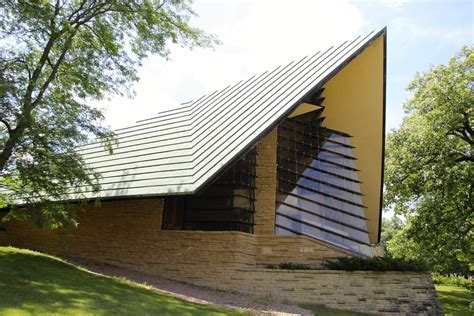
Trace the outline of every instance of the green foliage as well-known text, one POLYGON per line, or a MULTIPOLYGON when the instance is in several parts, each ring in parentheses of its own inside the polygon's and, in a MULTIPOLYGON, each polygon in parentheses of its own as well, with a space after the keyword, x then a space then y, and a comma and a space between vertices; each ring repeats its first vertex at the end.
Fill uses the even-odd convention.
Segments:
POLYGON ((417 238, 413 238, 411 231, 413 228, 412 223, 408 222, 403 228, 396 232, 392 239, 387 242, 388 250, 387 255, 397 258, 403 258, 409 260, 413 260, 422 262, 431 268, 429 269, 439 273, 443 273, 447 274, 452 273, 464 275, 469 275, 469 267, 468 263, 459 260, 460 256, 458 251, 453 251, 451 256, 442 257, 440 253, 432 253, 432 247, 425 247, 425 242, 417 238))
POLYGON ((39 253, 10 247, 0 247, 0 270, 2 274, 0 281, 0 315, 7 315, 243 315, 239 312, 216 307, 188 302, 159 293, 148 287, 120 278, 101 276, 67 263, 57 258, 39 253))
POLYGON ((273 265, 271 264, 266 266, 266 268, 271 269, 277 269, 296 270, 307 270, 311 269, 311 267, 305 264, 301 264, 295 263, 288 262, 284 263, 281 263, 277 265, 273 265))
POLYGON ((323 262, 323 267, 330 270, 359 271, 415 271, 419 272, 428 271, 427 266, 420 262, 411 260, 397 259, 389 257, 375 257, 371 258, 355 257, 340 257, 333 260, 323 262))
MULTIPOLYGON (((323 268, 330 270, 359 271, 428 271, 428 267, 424 263, 412 260, 398 259, 387 257, 375 257, 371 258, 355 257, 340 257, 333 260, 326 261, 322 263, 323 268)), ((309 270, 314 269, 309 266, 310 265, 287 262, 283 263, 266 265, 266 269, 304 270, 309 270)))
POLYGON ((168 45, 174 43, 188 47, 212 45, 216 40, 188 24, 193 14, 190 0, 125 0, 26 1, 8 0, 1 3, 0 18, 0 171, 2 185, 13 194, 8 197, 2 196, 0 200, 9 202, 24 201, 28 211, 13 209, 9 217, 20 218, 32 218, 40 227, 55 228, 76 226, 74 208, 68 203, 54 202, 70 199, 82 200, 86 194, 97 192, 99 175, 87 166, 76 148, 80 145, 95 139, 103 142, 110 151, 113 133, 103 125, 103 115, 102 110, 89 106, 90 101, 103 99, 113 94, 133 96, 133 85, 138 79, 137 70, 142 60, 150 54, 157 54, 166 58, 169 54, 168 45))
POLYGON ((404 225, 404 224, 400 217, 395 215, 396 216, 394 216, 390 218, 382 218, 381 238, 380 239, 379 246, 383 247, 385 253, 389 253, 388 248, 388 243, 397 233, 404 225))
POLYGON ((451 285, 459 287, 463 287, 471 291, 474 291, 474 282, 470 279, 461 277, 449 276, 445 276, 437 274, 435 274, 432 276, 434 284, 445 285, 451 285))
POLYGON ((385 208, 394 210, 395 214, 404 216, 406 223, 385 245, 393 257, 425 261, 435 271, 446 273, 466 273, 469 261, 473 261, 471 249, 473 242, 474 209, 473 188, 474 170, 473 165, 474 159, 472 155, 474 143, 473 125, 474 83, 474 49, 466 47, 446 64, 434 67, 425 73, 417 75, 408 88, 414 95, 404 106, 407 114, 398 130, 391 131, 387 137, 385 167, 385 208))

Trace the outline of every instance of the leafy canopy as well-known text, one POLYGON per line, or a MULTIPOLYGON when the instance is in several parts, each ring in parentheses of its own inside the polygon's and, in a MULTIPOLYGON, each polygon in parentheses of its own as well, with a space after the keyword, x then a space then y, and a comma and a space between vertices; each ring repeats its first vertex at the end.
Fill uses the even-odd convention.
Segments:
POLYGON ((474 48, 465 47, 446 65, 439 65, 422 74, 418 74, 408 88, 414 95, 404 106, 407 114, 402 123, 400 129, 392 131, 388 134, 386 147, 385 208, 393 208, 396 214, 403 214, 408 223, 388 243, 388 249, 396 256, 403 256, 413 259, 424 259, 437 271, 449 272, 452 268, 464 270, 468 261, 473 241, 474 210, 473 190, 474 168, 473 146, 474 67, 474 48))
POLYGON ((99 138, 109 144, 113 133, 103 125, 103 114, 101 110, 88 105, 91 100, 100 100, 112 94, 133 96, 133 83, 138 80, 137 70, 142 60, 150 54, 157 54, 166 58, 169 54, 168 44, 174 43, 191 48, 195 46, 206 47, 215 43, 214 38, 189 25, 190 18, 194 15, 190 0, 54 0, 38 0, 32 1, 8 0, 3 2, 0 17, 0 168, 3 187, 9 189, 12 195, 1 195, 4 204, 13 197, 24 201, 28 207, 28 212, 12 209, 9 217, 33 218, 37 224, 43 227, 56 228, 76 225, 74 218, 74 209, 70 203, 60 203, 54 202, 69 199, 72 187, 75 198, 81 199, 86 191, 98 191, 97 179, 101 176, 89 168, 74 148, 94 138, 99 138))
POLYGON ((381 236, 378 245, 379 246, 383 248, 384 254, 389 254, 388 245, 389 241, 392 240, 397 233, 404 225, 403 220, 398 216, 395 215, 390 218, 382 218, 381 236))

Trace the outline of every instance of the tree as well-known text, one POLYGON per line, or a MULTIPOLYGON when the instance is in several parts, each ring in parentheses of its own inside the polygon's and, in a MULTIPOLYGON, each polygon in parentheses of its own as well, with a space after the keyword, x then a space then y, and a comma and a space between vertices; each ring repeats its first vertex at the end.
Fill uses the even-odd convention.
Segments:
POLYGON ((0 169, 2 185, 12 194, 3 197, 22 201, 27 206, 28 212, 13 208, 8 217, 31 218, 42 227, 57 228, 77 225, 74 214, 75 207, 70 203, 57 203, 70 199, 73 187, 75 197, 81 200, 85 191, 98 191, 97 179, 101 176, 88 167, 74 148, 95 138, 105 141, 109 145, 113 133, 102 124, 103 114, 99 109, 89 106, 90 101, 103 99, 113 94, 133 96, 133 83, 138 80, 137 70, 142 60, 150 54, 158 54, 166 58, 169 54, 168 44, 175 43, 192 48, 212 46, 216 42, 213 37, 189 25, 190 18, 195 14, 192 10, 190 0, 38 0, 34 1, 9 0, 3 1, 0 16, 0 169))
POLYGON ((380 239, 378 246, 382 247, 385 255, 389 255, 392 253, 390 253, 388 248, 388 244, 394 237, 397 233, 404 225, 402 221, 397 215, 394 216, 390 218, 382 218, 381 238, 380 239))
POLYGON ((461 265, 465 267, 469 259, 473 239, 474 211, 473 189, 474 169, 473 145, 474 65, 474 49, 465 47, 446 65, 437 66, 422 74, 418 74, 408 88, 414 95, 404 106, 407 115, 398 130, 391 131, 387 136, 385 178, 385 207, 403 215, 408 223, 389 243, 388 248, 398 256, 419 257, 441 272, 448 272, 453 266, 461 265))

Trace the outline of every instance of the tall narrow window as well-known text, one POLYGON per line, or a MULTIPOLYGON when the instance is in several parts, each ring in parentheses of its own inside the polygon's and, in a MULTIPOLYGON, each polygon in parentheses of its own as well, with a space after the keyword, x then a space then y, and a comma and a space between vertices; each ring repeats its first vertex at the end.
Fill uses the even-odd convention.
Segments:
POLYGON ((163 221, 163 229, 176 230, 183 229, 185 206, 186 200, 182 198, 174 197, 166 198, 165 203, 163 221))
POLYGON ((0 231, 6 231, 6 226, 4 222, 3 223, 3 219, 8 213, 9 212, 3 209, 0 209, 0 231))

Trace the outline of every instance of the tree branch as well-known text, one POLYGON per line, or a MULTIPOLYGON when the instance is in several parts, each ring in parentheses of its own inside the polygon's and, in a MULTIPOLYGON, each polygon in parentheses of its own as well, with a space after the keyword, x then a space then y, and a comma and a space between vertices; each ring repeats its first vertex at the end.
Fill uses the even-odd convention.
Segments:
POLYGON ((463 114, 462 112, 464 119, 464 128, 468 133, 471 138, 474 133, 474 132, 470 125, 469 115, 468 114, 464 112, 463 114))
POLYGON ((462 161, 474 162, 474 157, 464 155, 460 156, 462 157, 456 158, 456 162, 464 162, 462 161))
MULTIPOLYGON (((63 62, 66 54, 70 47, 76 34, 81 26, 84 25, 96 17, 109 11, 106 7, 107 3, 101 3, 95 7, 95 9, 89 16, 81 15, 73 22, 75 26, 73 31, 67 40, 60 55, 52 68, 52 70, 48 77, 42 86, 35 100, 31 104, 31 109, 37 106, 41 101, 46 91, 51 83, 54 79, 56 75, 59 68, 63 62), (83 20, 79 19, 83 16, 83 20)), ((88 10, 91 11, 92 7, 88 10)))
POLYGON ((67 20, 70 21, 72 20, 73 16, 82 10, 87 1, 88 0, 83 0, 80 4, 78 8, 71 13, 68 17, 67 20))
POLYGON ((474 145, 474 141, 470 135, 469 135, 467 130, 464 128, 460 128, 452 131, 450 131, 446 134, 458 137, 464 141, 471 145, 474 145))
POLYGON ((5 126, 6 127, 9 134, 11 135, 12 131, 12 129, 9 123, 4 119, 0 119, 0 123, 1 121, 5 126))
POLYGON ((100 35, 90 26, 86 24, 83 26, 90 30, 93 35, 97 38, 99 42, 101 47, 106 51, 109 57, 113 62, 117 68, 118 69, 120 69, 120 64, 117 60, 117 59, 104 42, 100 35))
POLYGON ((59 13, 61 7, 60 4, 60 0, 57 0, 55 5, 54 8, 54 12, 52 18, 51 16, 50 24, 51 32, 53 33, 56 27, 55 20, 59 13))
POLYGON ((60 55, 52 68, 51 72, 46 80, 41 87, 39 92, 36 98, 31 104, 31 109, 34 109, 41 101, 46 91, 51 83, 54 79, 56 75, 59 68, 63 62, 64 59, 72 43, 72 41, 77 31, 77 28, 70 36, 67 40, 60 55))

